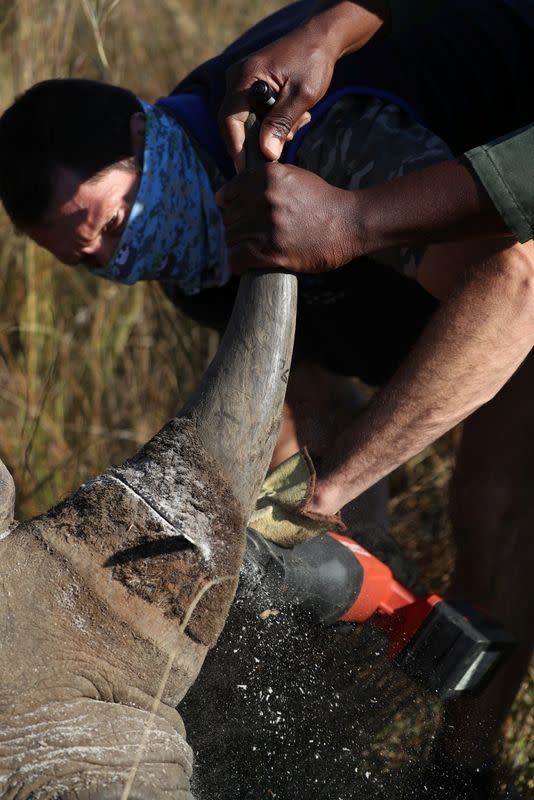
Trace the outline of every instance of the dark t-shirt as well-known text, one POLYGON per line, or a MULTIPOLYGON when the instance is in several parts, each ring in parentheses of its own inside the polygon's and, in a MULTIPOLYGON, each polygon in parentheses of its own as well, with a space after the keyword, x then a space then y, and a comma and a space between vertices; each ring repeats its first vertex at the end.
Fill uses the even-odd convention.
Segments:
MULTIPOLYGON (((414 26, 409 30, 372 43, 358 52, 342 58, 335 67, 331 92, 354 83, 389 92, 410 103, 423 120, 458 154, 522 127, 534 121, 534 60, 533 56, 534 0, 428 0, 432 8, 441 5, 441 9, 420 23, 414 23, 425 4, 418 0, 391 0, 394 21, 398 27, 414 26)), ((178 85, 176 92, 201 92, 215 116, 225 92, 225 72, 229 65, 271 42, 304 21, 314 5, 308 0, 302 0, 286 7, 257 24, 219 55, 197 68, 178 85)))
MULTIPOLYGON (((525 207, 533 194, 534 181, 525 184, 525 160, 534 166, 534 127, 518 135, 509 134, 534 121, 534 60, 533 56, 534 0, 429 0, 430 5, 442 8, 418 24, 420 11, 428 11, 425 0, 391 0, 394 27, 404 29, 338 61, 330 91, 356 84, 392 94, 409 103, 429 128, 438 134, 458 154, 471 149, 468 157, 514 233, 521 222, 523 235, 527 229, 525 207), (510 200, 510 182, 520 198, 510 200), (498 137, 504 137, 504 143, 486 145, 498 137), (498 167, 506 164, 508 178, 498 167)), ((297 337, 299 352, 337 371, 360 375, 371 382, 380 382, 387 377, 413 341, 436 304, 416 283, 388 273, 350 265, 321 279, 322 291, 337 298, 335 303, 315 307, 301 296, 297 337), (388 340, 378 353, 375 345, 363 347, 361 342, 379 342, 386 297, 395 297, 386 317, 390 323, 401 292, 403 296, 402 313, 394 326, 396 347, 388 340), (354 306, 359 297, 364 303, 359 307, 354 306), (327 322, 324 310, 331 312, 327 322)), ((225 70, 230 64, 269 43, 302 22, 310 12, 312 4, 303 0, 287 7, 259 23, 218 56, 199 67, 181 82, 174 92, 202 94, 214 119, 225 92, 225 70)), ((235 293, 234 281, 229 286, 190 298, 173 297, 188 315, 219 328, 224 327, 235 293)), ((218 136, 215 122, 212 136, 218 136)))
MULTIPOLYGON (((340 60, 336 66, 330 91, 356 84, 398 97, 409 104, 430 129, 443 139, 457 156, 467 151, 467 158, 510 229, 521 242, 534 236, 534 67, 534 0, 390 0, 393 24, 392 35, 340 60)), ((218 140, 218 151, 225 152, 215 121, 216 113, 225 92, 225 72, 228 66, 279 37, 305 20, 312 8, 311 0, 300 0, 255 25, 222 53, 199 67, 183 80, 175 91, 200 93, 206 100, 213 122, 210 138, 218 140)))

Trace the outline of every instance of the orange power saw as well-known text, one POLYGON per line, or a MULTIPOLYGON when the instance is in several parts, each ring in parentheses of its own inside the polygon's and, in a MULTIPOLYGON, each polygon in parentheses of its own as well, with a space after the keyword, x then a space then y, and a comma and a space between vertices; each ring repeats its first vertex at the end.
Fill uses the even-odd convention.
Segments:
POLYGON ((443 598, 435 594, 417 595, 396 581, 390 568, 351 538, 333 533, 323 534, 290 548, 285 548, 268 541, 250 527, 247 532, 246 571, 248 563, 271 600, 283 606, 298 606, 307 610, 314 621, 325 625, 370 622, 387 635, 389 658, 409 676, 444 698, 476 693, 484 686, 515 643, 512 636, 498 623, 481 610, 474 608, 463 601, 443 598))

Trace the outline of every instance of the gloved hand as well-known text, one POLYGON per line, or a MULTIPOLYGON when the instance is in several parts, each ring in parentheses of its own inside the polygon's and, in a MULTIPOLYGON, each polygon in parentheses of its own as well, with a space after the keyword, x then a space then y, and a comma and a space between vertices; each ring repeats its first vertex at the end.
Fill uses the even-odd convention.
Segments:
POLYGON ((268 475, 263 484, 258 497, 255 510, 250 518, 248 526, 258 532, 265 538, 283 547, 291 547, 327 531, 342 532, 346 529, 339 515, 325 516, 308 511, 307 506, 314 492, 316 473, 307 449, 303 449, 278 466, 268 475))

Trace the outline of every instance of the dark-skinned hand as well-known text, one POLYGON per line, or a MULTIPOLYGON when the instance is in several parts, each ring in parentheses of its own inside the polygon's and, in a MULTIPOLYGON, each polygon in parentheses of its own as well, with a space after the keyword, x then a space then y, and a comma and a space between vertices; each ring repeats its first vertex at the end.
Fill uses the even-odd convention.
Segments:
POLYGON ((229 68, 226 74, 227 92, 220 109, 219 124, 229 153, 234 161, 238 173, 245 168, 243 147, 245 136, 245 123, 251 110, 249 91, 256 80, 266 81, 278 96, 276 102, 264 117, 260 132, 260 147, 268 161, 278 159, 286 141, 290 141, 298 129, 310 120, 309 109, 319 102, 329 87, 336 61, 343 55, 361 47, 379 31, 387 14, 387 2, 383 0, 315 0, 310 6, 310 16, 301 26, 229 68))
POLYGON ((238 173, 244 169, 243 145, 245 136, 245 123, 250 112, 249 91, 253 83, 260 79, 266 81, 278 96, 276 103, 264 118, 260 132, 260 147, 268 160, 278 159, 286 140, 290 140, 296 131, 310 120, 308 109, 320 100, 329 86, 336 59, 328 57, 325 46, 321 47, 307 36, 304 30, 298 29, 245 59, 231 66, 226 72, 227 92, 220 109, 219 123, 229 154, 233 159, 238 173))
POLYGON ((259 170, 243 172, 217 192, 217 201, 223 212, 230 265, 235 275, 251 269, 281 269, 296 272, 324 272, 337 268, 364 253, 363 236, 359 228, 356 193, 333 187, 314 174, 294 166, 277 163, 269 163, 259 170))

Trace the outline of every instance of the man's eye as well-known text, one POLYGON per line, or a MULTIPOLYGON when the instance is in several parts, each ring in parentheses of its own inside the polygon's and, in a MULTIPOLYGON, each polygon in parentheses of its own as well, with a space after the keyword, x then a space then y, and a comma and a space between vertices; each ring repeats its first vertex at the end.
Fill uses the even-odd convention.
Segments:
POLYGON ((116 230, 119 226, 119 213, 120 212, 116 211, 103 228, 103 232, 108 232, 116 230))

